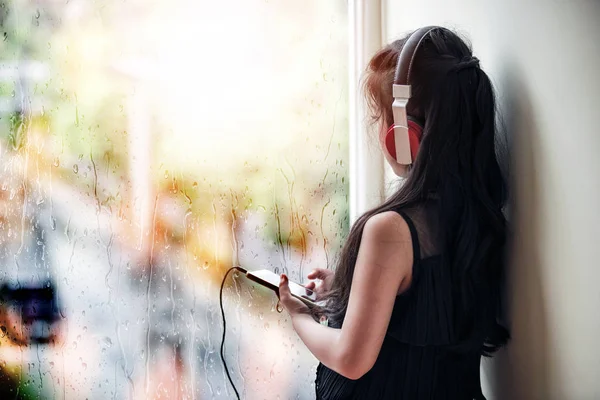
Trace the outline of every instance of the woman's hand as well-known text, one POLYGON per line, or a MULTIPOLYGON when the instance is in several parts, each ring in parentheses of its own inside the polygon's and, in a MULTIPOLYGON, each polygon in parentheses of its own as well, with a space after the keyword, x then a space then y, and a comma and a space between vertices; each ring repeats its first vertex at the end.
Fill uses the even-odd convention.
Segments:
POLYGON ((281 305, 289 314, 293 317, 300 314, 310 314, 310 310, 307 305, 297 298, 292 295, 289 288, 289 284, 287 276, 282 273, 279 286, 279 301, 281 305))
POLYGON ((317 302, 323 299, 327 292, 329 292, 331 289, 334 276, 334 272, 330 270, 326 269, 317 268, 310 272, 307 277, 311 281, 304 285, 306 288, 311 290, 315 292, 317 296, 317 302), (320 280, 320 283, 315 282, 315 280, 320 280))

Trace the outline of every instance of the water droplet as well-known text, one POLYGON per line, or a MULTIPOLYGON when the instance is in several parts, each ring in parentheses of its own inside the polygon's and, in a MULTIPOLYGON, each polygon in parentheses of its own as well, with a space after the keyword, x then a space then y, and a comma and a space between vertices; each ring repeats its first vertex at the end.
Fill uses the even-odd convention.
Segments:
POLYGON ((78 165, 76 164, 74 164, 73 167, 73 171, 76 175, 78 173, 79 169, 78 165))

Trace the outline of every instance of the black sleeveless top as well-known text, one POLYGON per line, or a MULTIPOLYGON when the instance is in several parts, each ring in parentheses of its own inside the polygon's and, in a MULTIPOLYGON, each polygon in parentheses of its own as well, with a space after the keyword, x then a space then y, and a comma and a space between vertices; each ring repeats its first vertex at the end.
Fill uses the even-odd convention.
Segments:
POLYGON ((405 399, 414 400, 429 399, 478 400, 483 399, 480 383, 480 352, 462 353, 448 348, 455 343, 452 315, 453 297, 449 272, 442 267, 441 256, 437 252, 436 235, 432 228, 436 223, 429 223, 433 208, 425 206, 407 210, 397 211, 406 221, 411 233, 414 258, 412 282, 408 290, 397 296, 386 336, 377 359, 372 369, 358 380, 347 379, 321 364, 317 367, 316 388, 317 399, 328 400, 357 399, 405 399))

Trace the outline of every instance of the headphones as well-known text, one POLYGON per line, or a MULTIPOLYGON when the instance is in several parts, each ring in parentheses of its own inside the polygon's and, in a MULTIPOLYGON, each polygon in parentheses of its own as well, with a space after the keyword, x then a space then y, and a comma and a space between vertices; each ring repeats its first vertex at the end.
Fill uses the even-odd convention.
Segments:
POLYGON ((407 39, 400 52, 396 68, 392 90, 394 100, 392 106, 392 110, 394 123, 388 130, 385 137, 385 144, 386 148, 392 157, 401 165, 411 165, 416 158, 423 132, 423 125, 407 114, 406 107, 411 95, 411 86, 409 82, 411 68, 417 51, 421 43, 433 30, 442 28, 435 26, 427 26, 417 30, 407 39))

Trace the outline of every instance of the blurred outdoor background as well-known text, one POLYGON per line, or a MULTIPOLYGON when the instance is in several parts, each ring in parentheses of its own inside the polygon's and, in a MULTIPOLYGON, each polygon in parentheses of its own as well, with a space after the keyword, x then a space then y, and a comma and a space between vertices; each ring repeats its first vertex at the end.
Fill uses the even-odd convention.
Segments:
MULTIPOLYGON (((237 263, 250 270, 267 268, 302 282, 313 267, 331 267, 348 231, 348 32, 347 1, 191 0, 0 0, 0 217, 0 399, 228 399, 234 397, 218 354, 222 331, 217 289, 226 270, 237 263)), ((226 284, 225 299, 228 328, 225 357, 243 399, 313 399, 316 362, 292 331, 289 318, 275 311, 276 295, 235 275, 226 284)))

